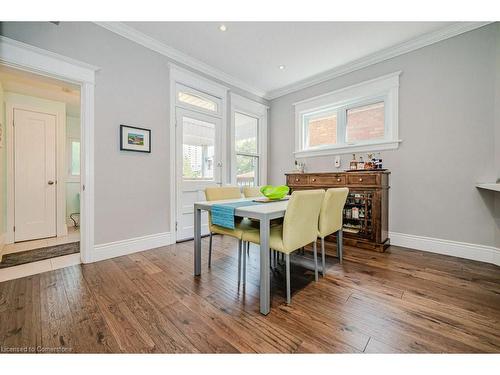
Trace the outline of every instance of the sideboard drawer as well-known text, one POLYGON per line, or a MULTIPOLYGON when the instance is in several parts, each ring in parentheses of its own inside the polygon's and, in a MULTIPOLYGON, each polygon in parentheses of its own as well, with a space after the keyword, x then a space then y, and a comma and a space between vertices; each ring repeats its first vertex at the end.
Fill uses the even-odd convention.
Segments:
POLYGON ((307 185, 309 182, 309 176, 305 175, 302 175, 297 174, 293 175, 288 175, 287 185, 307 185))
POLYGON ((354 173, 352 174, 347 176, 348 178, 348 184, 351 185, 377 185, 378 183, 377 179, 377 175, 373 174, 362 174, 354 173))
POLYGON ((346 185, 346 178, 344 175, 334 176, 314 176, 314 175, 309 177, 309 181, 311 185, 325 186, 336 185, 342 185, 342 186, 346 185))

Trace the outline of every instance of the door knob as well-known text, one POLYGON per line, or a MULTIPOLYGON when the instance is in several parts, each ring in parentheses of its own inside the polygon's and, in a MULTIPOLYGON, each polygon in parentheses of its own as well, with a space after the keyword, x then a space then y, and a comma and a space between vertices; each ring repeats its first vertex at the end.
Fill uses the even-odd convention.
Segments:
POLYGON ((54 181, 50 180, 48 181, 48 185, 53 185, 54 183, 54 181))

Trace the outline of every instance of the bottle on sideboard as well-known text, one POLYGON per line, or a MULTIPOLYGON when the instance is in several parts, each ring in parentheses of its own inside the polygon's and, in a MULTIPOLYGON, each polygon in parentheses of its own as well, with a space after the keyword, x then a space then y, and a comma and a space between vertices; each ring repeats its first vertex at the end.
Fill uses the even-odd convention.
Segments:
POLYGON ((357 163, 359 162, 357 162, 355 154, 353 154, 353 158, 350 163, 350 170, 356 170, 357 168, 357 163))
POLYGON ((357 164, 357 170, 364 170, 365 166, 365 164, 363 160, 363 158, 364 157, 360 156, 360 160, 357 164))

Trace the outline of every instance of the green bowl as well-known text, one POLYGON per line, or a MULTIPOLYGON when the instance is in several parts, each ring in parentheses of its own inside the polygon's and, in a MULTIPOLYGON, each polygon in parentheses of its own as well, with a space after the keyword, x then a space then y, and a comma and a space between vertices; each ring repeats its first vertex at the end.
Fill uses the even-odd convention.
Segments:
POLYGON ((260 190, 263 195, 269 199, 274 200, 278 200, 284 198, 289 192, 289 187, 285 185, 276 186, 268 185, 264 185, 266 186, 262 186, 260 190))

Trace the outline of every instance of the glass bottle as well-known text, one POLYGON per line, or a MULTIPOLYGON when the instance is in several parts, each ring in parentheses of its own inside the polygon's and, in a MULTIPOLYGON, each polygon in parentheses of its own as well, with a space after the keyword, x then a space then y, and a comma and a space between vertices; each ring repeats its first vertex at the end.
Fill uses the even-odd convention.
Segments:
POLYGON ((363 158, 364 157, 360 156, 360 160, 357 164, 357 170, 363 170, 365 168, 365 164, 363 160, 363 158))
POLYGON ((353 158, 350 163, 350 170, 356 170, 357 168, 357 162, 355 154, 353 154, 353 158))

